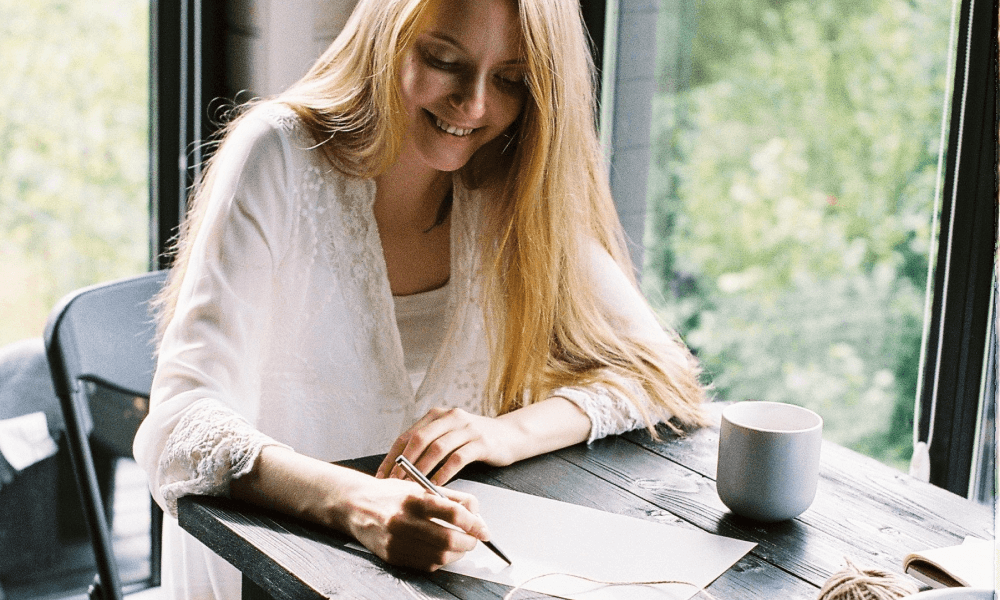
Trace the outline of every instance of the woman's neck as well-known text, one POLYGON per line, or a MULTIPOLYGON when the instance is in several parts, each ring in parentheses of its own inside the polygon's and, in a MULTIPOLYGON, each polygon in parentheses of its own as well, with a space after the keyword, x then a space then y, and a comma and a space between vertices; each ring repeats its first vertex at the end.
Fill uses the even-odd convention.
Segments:
POLYGON ((425 231, 434 226, 442 203, 451 189, 452 174, 429 168, 418 160, 411 158, 412 154, 404 152, 397 161, 384 173, 375 178, 377 190, 374 209, 376 220, 380 228, 395 230, 410 230, 425 231))
POLYGON ((450 219, 438 220, 439 211, 451 188, 451 174, 430 169, 424 163, 406 158, 413 157, 413 153, 403 153, 400 160, 385 173, 376 178, 376 194, 374 211, 391 291, 395 295, 407 295, 439 288, 447 282, 450 276, 450 219))

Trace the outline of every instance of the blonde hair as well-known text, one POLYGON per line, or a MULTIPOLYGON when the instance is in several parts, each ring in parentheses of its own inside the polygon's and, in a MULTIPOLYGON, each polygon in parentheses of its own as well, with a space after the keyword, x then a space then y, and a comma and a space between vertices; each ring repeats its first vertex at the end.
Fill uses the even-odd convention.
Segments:
MULTIPOLYGON (((346 174, 359 177, 372 177, 386 170, 397 158, 406 122, 398 85, 401 57, 431 12, 425 0, 361 0, 340 34, 301 79, 284 92, 269 100, 253 100, 233 111, 234 117, 215 135, 223 147, 231 132, 257 107, 270 103, 282 103, 295 111, 331 164, 346 174)), ((191 246, 201 227, 214 181, 217 150, 209 160, 190 196, 187 213, 171 250, 174 258, 167 284, 154 302, 160 338, 173 316, 179 291, 190 259, 191 246)))
MULTIPOLYGON (((505 134, 483 147, 461 171, 464 183, 491 189, 481 242, 486 321, 492 356, 484 401, 486 413, 502 414, 541 400, 558 387, 595 383, 632 395, 625 381, 638 381, 653 402, 637 406, 654 436, 654 423, 672 417, 680 427, 705 424, 701 406, 705 396, 696 361, 676 336, 668 347, 619 334, 603 314, 588 282, 587 240, 593 239, 603 246, 636 285, 621 226, 611 197, 606 166, 596 132, 595 72, 578 0, 516 0, 523 39, 529 93, 522 114, 505 134)), ((427 21, 434 0, 361 0, 341 34, 300 81, 272 101, 285 103, 297 113, 333 165, 348 175, 371 177, 384 172, 397 158, 406 120, 399 93, 399 71, 403 55, 427 21)), ((195 193, 191 215, 185 220, 171 282, 162 297, 161 329, 169 320, 188 258, 188 246, 197 231, 212 178, 212 167, 195 193)))

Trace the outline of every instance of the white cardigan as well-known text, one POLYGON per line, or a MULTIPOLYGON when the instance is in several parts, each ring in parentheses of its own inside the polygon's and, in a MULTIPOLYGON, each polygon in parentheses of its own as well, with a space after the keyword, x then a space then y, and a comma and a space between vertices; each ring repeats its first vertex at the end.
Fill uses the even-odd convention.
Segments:
MULTIPOLYGON (((395 438, 433 406, 455 406, 482 415, 482 396, 489 363, 477 278, 477 241, 481 195, 455 183, 451 231, 451 269, 447 332, 415 394, 407 372, 373 208, 376 183, 343 175, 329 166, 291 110, 272 106, 257 109, 238 126, 220 151, 205 220, 196 238, 173 318, 161 343, 149 414, 136 435, 133 452, 148 476, 153 497, 173 517, 178 497, 188 494, 227 494, 230 480, 248 472, 263 446, 279 443, 326 462, 386 452, 395 438)), ((240 598, 239 573, 166 519, 163 583, 179 598, 240 598)), ((609 317, 625 329, 662 339, 664 347, 674 347, 634 287, 604 250, 592 243, 593 282, 601 291, 609 317)), ((558 389, 552 393, 577 403, 592 420, 590 440, 643 425, 634 403, 648 400, 638 385, 631 400, 600 386, 558 389)))

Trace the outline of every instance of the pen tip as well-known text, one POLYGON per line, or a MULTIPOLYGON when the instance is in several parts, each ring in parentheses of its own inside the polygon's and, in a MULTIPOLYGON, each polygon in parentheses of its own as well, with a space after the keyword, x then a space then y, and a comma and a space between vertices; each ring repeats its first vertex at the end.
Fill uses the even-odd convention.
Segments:
POLYGON ((509 565, 512 565, 512 561, 501 551, 499 549, 496 545, 488 541, 483 543, 500 558, 504 561, 509 565))

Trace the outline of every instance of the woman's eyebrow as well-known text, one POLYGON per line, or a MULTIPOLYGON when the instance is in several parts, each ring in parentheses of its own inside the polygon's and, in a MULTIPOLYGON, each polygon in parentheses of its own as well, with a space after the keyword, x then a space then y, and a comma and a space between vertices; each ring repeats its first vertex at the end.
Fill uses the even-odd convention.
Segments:
MULTIPOLYGON (((466 55, 470 54, 463 44, 453 37, 443 32, 432 31, 427 34, 439 41, 441 41, 453 46, 466 55)), ((509 59, 500 63, 501 66, 524 66, 526 63, 523 58, 518 57, 518 58, 509 59)))

